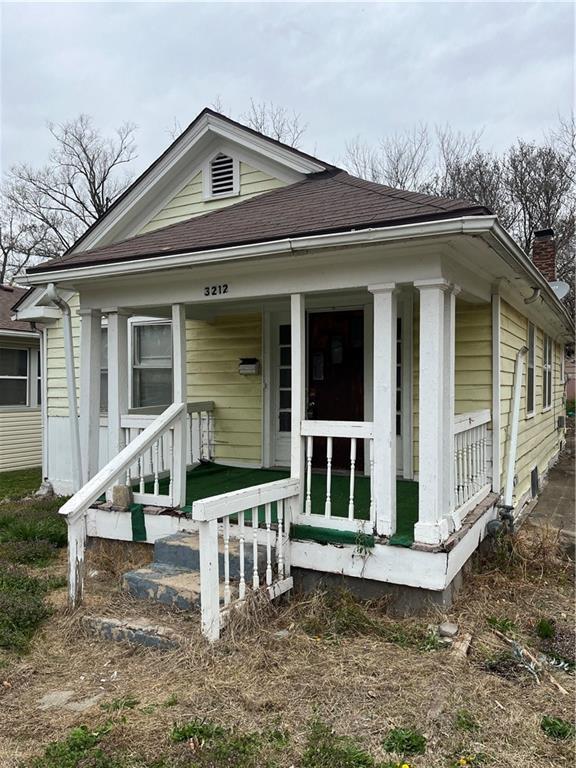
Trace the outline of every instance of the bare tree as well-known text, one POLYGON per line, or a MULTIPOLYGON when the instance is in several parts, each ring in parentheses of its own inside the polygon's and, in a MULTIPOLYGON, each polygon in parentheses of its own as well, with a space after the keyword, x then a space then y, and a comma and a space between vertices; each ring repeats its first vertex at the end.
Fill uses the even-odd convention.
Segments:
POLYGON ((19 217, 16 212, 2 201, 0 209, 0 285, 16 281, 28 265, 37 261, 54 255, 56 244, 46 225, 38 223, 30 219, 24 220, 19 217))
POLYGON ((104 214, 110 205, 122 192, 130 182, 130 174, 121 172, 136 156, 134 138, 135 125, 129 124, 122 125, 112 138, 103 137, 89 116, 81 115, 74 120, 59 125, 48 124, 55 144, 44 167, 34 168, 27 164, 18 164, 10 170, 5 188, 5 195, 7 203, 21 222, 44 227, 51 239, 57 246, 56 253, 68 249, 88 227, 104 214))
POLYGON ((302 124, 300 115, 295 112, 290 113, 285 107, 267 101, 257 102, 251 98, 249 109, 239 118, 253 129, 270 137, 296 148, 300 146, 302 137, 306 129, 306 124, 302 124))

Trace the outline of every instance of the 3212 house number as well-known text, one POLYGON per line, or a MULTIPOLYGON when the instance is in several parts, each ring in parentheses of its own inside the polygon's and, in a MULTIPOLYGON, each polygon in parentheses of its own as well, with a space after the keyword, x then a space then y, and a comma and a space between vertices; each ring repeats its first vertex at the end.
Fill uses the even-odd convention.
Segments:
POLYGON ((228 284, 224 283, 224 284, 213 285, 204 287, 204 296, 214 296, 226 294, 228 293, 228 284))

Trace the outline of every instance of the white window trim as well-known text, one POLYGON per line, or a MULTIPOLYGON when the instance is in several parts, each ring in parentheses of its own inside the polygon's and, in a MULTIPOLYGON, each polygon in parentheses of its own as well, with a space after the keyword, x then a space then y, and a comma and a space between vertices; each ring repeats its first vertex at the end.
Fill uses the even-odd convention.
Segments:
MULTIPOLYGON (((129 368, 128 383, 129 390, 128 397, 129 408, 134 409, 139 408, 134 403, 134 381, 135 359, 135 342, 136 328, 148 325, 165 325, 172 326, 171 320, 164 320, 156 318, 130 318, 128 323, 129 327, 128 340, 128 364, 129 368)), ((173 363, 169 366, 156 366, 160 368, 163 367, 173 369, 173 363)), ((145 367, 151 368, 150 365, 145 367)))
POLYGON ((10 346, 4 348, 27 352, 27 371, 26 376, 18 376, 0 375, 0 380, 26 380, 26 403, 12 405, 4 404, 0 404, 0 411, 5 412, 12 412, 24 409, 30 410, 40 408, 42 403, 38 401, 38 381, 40 377, 38 365, 38 360, 40 353, 39 347, 14 347, 10 346))
POLYGON ((533 418, 536 412, 536 347, 537 327, 532 323, 528 321, 527 332, 527 341, 528 353, 526 359, 526 411, 525 418, 528 419, 533 418), (532 409, 529 411, 528 404, 528 381, 531 373, 532 385, 532 409), (530 331, 531 327, 533 331, 532 342, 532 368, 529 367, 530 351, 530 331))
POLYGON ((238 158, 233 155, 218 149, 209 156, 202 166, 202 179, 203 201, 217 200, 236 197, 240 194, 240 164, 238 158), (233 188, 231 192, 213 194, 211 187, 211 163, 220 153, 227 157, 231 157, 233 164, 233 188))
POLYGON ((542 371, 543 384, 542 389, 542 413, 549 412, 552 408, 553 403, 554 375, 554 364, 553 345, 552 338, 546 334, 543 334, 543 348, 542 371), (549 402, 546 402, 546 394, 548 397, 549 402), (547 381, 549 372, 549 387, 547 381))

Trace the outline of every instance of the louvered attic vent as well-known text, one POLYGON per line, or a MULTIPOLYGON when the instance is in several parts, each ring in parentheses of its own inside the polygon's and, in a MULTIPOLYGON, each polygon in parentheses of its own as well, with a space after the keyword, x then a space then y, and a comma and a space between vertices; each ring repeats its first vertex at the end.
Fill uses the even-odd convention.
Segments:
POLYGON ((234 177, 234 162, 233 158, 220 153, 210 163, 210 187, 211 195, 214 196, 233 194, 235 190, 234 177))

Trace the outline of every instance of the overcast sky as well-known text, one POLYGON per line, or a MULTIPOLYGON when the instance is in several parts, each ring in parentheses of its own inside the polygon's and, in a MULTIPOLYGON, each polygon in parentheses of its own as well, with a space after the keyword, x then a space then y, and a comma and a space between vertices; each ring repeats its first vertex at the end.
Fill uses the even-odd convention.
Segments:
POLYGON ((308 126, 302 148, 337 163, 347 139, 360 135, 370 141, 421 122, 449 124, 464 131, 484 128, 483 144, 500 150, 519 136, 536 140, 553 125, 559 113, 567 114, 574 106, 574 6, 570 3, 266 3, 2 3, 1 50, 2 168, 18 161, 42 162, 49 149, 46 121, 63 121, 85 111, 107 132, 127 120, 138 124, 139 170, 152 161, 170 141, 169 132, 175 119, 184 127, 219 95, 229 114, 237 119, 251 99, 274 101, 299 112, 308 126))

